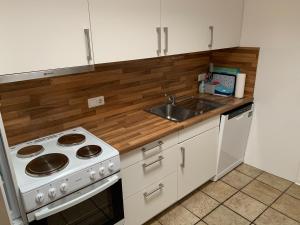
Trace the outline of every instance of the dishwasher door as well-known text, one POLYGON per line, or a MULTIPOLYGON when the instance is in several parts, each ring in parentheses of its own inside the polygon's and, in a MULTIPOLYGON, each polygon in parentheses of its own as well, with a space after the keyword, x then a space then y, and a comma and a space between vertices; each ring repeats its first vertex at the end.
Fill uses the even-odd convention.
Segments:
POLYGON ((247 145, 248 139, 252 118, 254 107, 253 103, 249 103, 236 109, 222 115, 221 116, 220 130, 219 137, 218 155, 217 168, 216 175, 214 179, 215 181, 217 180, 229 172, 234 168, 244 161, 245 152, 247 145))

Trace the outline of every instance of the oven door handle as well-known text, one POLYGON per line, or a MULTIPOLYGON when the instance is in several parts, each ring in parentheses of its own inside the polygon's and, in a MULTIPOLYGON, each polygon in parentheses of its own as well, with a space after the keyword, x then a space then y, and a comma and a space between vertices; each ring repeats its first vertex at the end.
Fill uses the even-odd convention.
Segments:
POLYGON ((114 175, 108 178, 106 182, 100 186, 87 193, 82 194, 82 195, 64 203, 53 207, 53 209, 51 206, 45 207, 35 213, 34 216, 36 220, 40 220, 45 218, 62 211, 67 209, 86 200, 103 191, 117 182, 120 178, 121 177, 117 174, 114 175))

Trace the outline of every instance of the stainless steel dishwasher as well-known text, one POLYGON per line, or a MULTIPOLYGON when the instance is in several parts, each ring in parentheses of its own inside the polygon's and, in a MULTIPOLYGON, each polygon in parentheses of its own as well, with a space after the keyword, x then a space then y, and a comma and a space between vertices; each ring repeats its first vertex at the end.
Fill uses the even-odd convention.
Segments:
POLYGON ((249 103, 238 108, 221 115, 220 131, 218 151, 218 157, 216 175, 214 179, 216 181, 237 166, 244 161, 245 152, 247 145, 254 107, 254 103, 249 103))

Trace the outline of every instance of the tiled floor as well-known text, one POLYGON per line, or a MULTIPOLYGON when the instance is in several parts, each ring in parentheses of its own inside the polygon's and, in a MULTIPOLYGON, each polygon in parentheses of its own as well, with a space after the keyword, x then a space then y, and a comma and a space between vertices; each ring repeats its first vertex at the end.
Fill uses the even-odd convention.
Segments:
POLYGON ((251 225, 300 225, 300 187, 291 182, 260 170, 246 164, 242 164, 217 182, 210 182, 200 188, 156 217, 151 221, 145 224, 150 225, 251 225))

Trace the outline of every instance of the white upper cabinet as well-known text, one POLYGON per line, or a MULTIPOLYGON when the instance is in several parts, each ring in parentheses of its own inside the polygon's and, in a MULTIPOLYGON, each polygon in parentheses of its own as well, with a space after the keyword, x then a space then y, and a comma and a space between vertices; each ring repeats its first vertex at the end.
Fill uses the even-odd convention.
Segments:
POLYGON ((119 61, 129 60, 153 57, 157 56, 158 44, 159 39, 158 37, 157 28, 160 27, 160 0, 108 0, 89 0, 93 43, 95 63, 99 63, 119 61))
POLYGON ((208 45, 210 41, 209 24, 208 20, 211 12, 208 11, 209 4, 209 0, 162 0, 162 17, 163 37, 163 50, 167 50, 166 55, 180 54, 208 50, 208 45), (166 29, 163 27, 167 27, 168 34, 166 36, 166 29))
POLYGON ((218 49, 236 47, 240 46, 240 42, 242 26, 244 5, 244 0, 206 0, 209 7, 210 16, 209 17, 209 25, 213 27, 213 42, 212 49, 218 49))
POLYGON ((1 0, 0 15, 0 75, 43 70, 87 65, 92 62, 87 60, 88 49, 87 38, 83 30, 90 28, 89 22, 88 5, 86 0, 28 0, 24 1, 10 0, 1 0))
POLYGON ((235 47, 239 46, 240 42, 243 14, 243 6, 244 0, 163 0, 161 2, 161 21, 163 29, 163 36, 162 41, 164 55, 169 55, 186 53, 217 49, 235 47))

